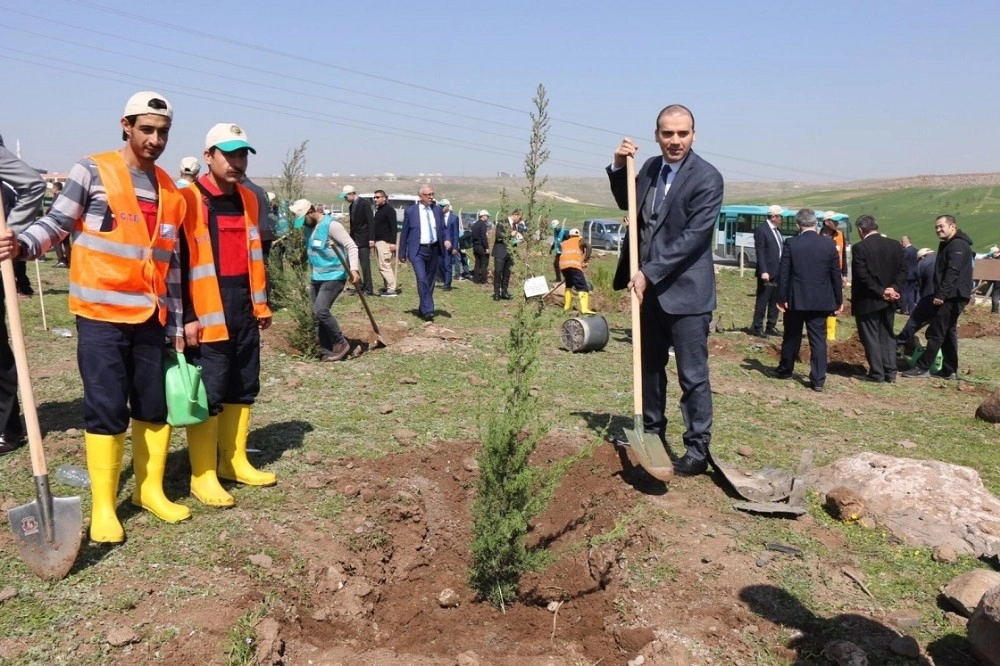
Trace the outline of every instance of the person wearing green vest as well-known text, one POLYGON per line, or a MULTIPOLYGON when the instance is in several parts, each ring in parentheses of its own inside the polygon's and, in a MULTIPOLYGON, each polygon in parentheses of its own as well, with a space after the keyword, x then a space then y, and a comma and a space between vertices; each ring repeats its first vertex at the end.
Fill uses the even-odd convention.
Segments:
POLYGON ((361 281, 358 246, 344 227, 329 215, 321 212, 306 199, 298 199, 288 207, 296 228, 304 227, 308 259, 312 267, 311 283, 312 311, 317 330, 321 352, 321 361, 327 362, 338 361, 344 358, 350 350, 350 344, 344 336, 335 317, 330 309, 344 288, 348 278, 356 288, 361 281), (340 249, 340 255, 347 255, 349 268, 344 266, 333 246, 335 243, 340 249))

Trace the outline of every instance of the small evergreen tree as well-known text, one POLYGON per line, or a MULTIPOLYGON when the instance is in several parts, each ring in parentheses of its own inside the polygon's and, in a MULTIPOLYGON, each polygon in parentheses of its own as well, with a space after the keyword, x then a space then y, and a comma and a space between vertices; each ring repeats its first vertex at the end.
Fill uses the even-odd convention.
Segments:
POLYGON ((545 147, 550 120, 547 109, 548 101, 544 85, 539 83, 533 101, 535 109, 530 115, 532 122, 532 129, 529 141, 529 149, 524 160, 524 174, 528 184, 521 189, 527 200, 524 217, 528 225, 526 244, 529 248, 534 235, 537 231, 542 238, 546 231, 540 227, 540 219, 548 216, 550 206, 538 203, 537 193, 544 187, 548 180, 547 176, 539 178, 538 174, 541 167, 549 158, 550 152, 545 147))

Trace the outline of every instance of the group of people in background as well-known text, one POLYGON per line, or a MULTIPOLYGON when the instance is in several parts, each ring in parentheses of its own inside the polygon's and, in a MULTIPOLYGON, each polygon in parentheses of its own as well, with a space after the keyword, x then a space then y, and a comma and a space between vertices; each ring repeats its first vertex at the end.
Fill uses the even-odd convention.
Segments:
MULTIPOLYGON (((957 319, 972 298, 972 240, 958 228, 955 218, 949 214, 936 217, 934 229, 940 241, 937 252, 913 247, 908 237, 896 241, 881 234, 875 217, 863 214, 854 221, 860 238, 851 248, 851 305, 868 368, 861 380, 876 383, 896 383, 897 374, 910 378, 939 377, 951 380, 958 378, 957 319), (911 343, 912 337, 927 324, 926 344, 913 368, 897 373, 899 348, 911 343), (898 336, 893 330, 897 310, 911 317, 898 336), (940 369, 932 373, 931 368, 940 351, 943 357, 940 369)), ((765 372, 775 379, 791 379, 805 326, 810 344, 810 388, 822 393, 826 379, 828 318, 842 313, 847 275, 843 233, 835 228, 832 211, 825 214, 826 229, 820 232, 815 212, 805 208, 795 215, 800 234, 784 240, 779 230, 783 210, 779 205, 768 208, 767 222, 755 230, 757 292, 751 333, 763 337, 777 334, 777 310, 786 313, 779 366, 765 372)))

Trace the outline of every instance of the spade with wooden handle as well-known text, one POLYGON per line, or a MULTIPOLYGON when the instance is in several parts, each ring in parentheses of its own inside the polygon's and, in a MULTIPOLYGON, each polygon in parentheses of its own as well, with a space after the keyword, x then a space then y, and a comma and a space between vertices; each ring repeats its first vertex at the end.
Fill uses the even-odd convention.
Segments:
MULTIPOLYGON (((35 483, 36 497, 34 501, 8 510, 15 543, 22 559, 35 574, 46 580, 57 580, 66 576, 75 562, 82 540, 82 516, 80 497, 53 497, 50 490, 41 434, 32 387, 16 290, 12 260, 6 258, 0 264, 12 348, 14 353, 20 393, 28 435, 30 457, 35 483)), ((6 233, 6 218, 0 208, 0 237, 6 233)))

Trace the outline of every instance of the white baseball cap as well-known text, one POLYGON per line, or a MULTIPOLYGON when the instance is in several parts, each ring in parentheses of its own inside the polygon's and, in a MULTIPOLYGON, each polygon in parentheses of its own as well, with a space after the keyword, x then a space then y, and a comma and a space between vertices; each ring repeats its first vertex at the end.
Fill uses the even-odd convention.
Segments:
POLYGON ((130 97, 125 106, 122 117, 142 115, 159 115, 172 119, 173 115, 173 110, 172 106, 167 99, 158 93, 150 91, 142 91, 136 93, 130 97))
POLYGON ((348 194, 356 193, 356 189, 351 185, 347 185, 342 188, 341 194, 339 195, 339 199, 345 199, 348 194))
POLYGON ((826 211, 823 215, 823 219, 824 221, 829 220, 834 220, 836 215, 835 211, 826 211))
POLYGON ((197 158, 192 156, 189 156, 182 159, 180 163, 180 169, 181 173, 193 176, 197 175, 200 171, 200 164, 197 158))
POLYGON ((479 211, 477 216, 480 217, 485 216, 489 217, 489 211, 488 211, 484 209, 479 211))
POLYGON ((441 207, 448 207, 451 205, 449 200, 447 199, 443 199, 438 202, 441 207))
POLYGON ((216 147, 225 152, 232 152, 242 148, 246 148, 252 153, 256 154, 256 151, 248 141, 248 138, 244 130, 238 125, 231 123, 218 123, 211 128, 206 136, 205 150, 216 147))
POLYGON ((770 205, 767 210, 767 215, 770 216, 778 215, 782 215, 784 211, 780 205, 770 205))
POLYGON ((301 227, 304 223, 305 215, 313 208, 313 204, 308 199, 300 199, 291 203, 288 208, 293 217, 294 225, 297 228, 301 227))
POLYGON ((576 228, 571 228, 568 235, 571 237, 578 237, 582 234, 580 234, 580 230, 576 228))

